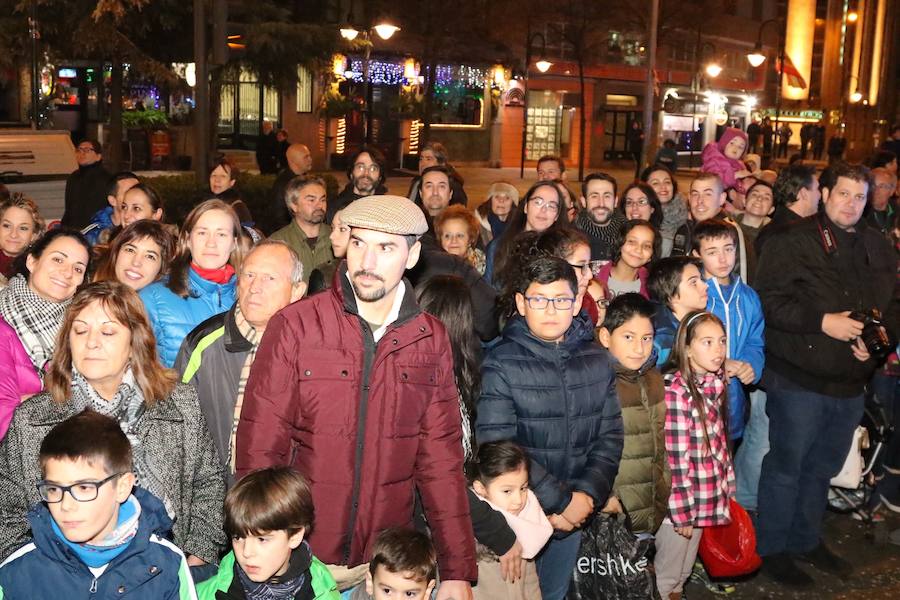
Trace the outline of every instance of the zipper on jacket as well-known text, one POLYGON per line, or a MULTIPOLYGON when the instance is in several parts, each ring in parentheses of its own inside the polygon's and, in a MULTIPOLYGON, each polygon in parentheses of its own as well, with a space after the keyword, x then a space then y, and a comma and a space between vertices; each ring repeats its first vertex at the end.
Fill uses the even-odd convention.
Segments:
POLYGON ((359 410, 357 422, 356 447, 354 465, 354 473, 348 531, 343 551, 343 564, 348 564, 352 546, 355 523, 357 517, 361 478, 361 466, 364 447, 367 411, 370 386, 370 377, 377 345, 374 340, 373 333, 367 323, 362 318, 358 317, 362 327, 362 335, 364 347, 364 360, 359 399, 359 410))
POLYGON ((89 591, 91 594, 95 594, 97 591, 97 585, 98 581, 96 577, 94 577, 91 584, 89 591))

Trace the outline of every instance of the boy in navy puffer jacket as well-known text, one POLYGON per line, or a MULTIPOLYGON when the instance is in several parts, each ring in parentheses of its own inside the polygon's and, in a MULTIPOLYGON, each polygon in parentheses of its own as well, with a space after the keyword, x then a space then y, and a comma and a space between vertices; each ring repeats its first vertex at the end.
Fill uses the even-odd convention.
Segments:
POLYGON ((579 551, 580 528, 587 518, 605 505, 617 473, 623 445, 623 425, 616 390, 616 377, 608 353, 593 341, 593 325, 584 314, 573 316, 580 305, 574 271, 569 264, 559 258, 538 258, 524 268, 515 298, 518 314, 507 323, 501 341, 488 353, 483 364, 482 392, 477 409, 477 442, 512 440, 524 448, 530 459, 530 485, 557 532, 536 560, 543 600, 563 600, 579 551))
POLYGON ((35 506, 28 515, 34 539, 15 551, 0 567, 0 597, 15 600, 53 598, 64 592, 68 600, 125 597, 141 600, 197 600, 185 555, 165 538, 172 524, 161 501, 135 485, 131 446, 116 420, 93 411, 85 411, 56 425, 43 440, 39 454, 43 479, 37 483, 43 502, 35 506))

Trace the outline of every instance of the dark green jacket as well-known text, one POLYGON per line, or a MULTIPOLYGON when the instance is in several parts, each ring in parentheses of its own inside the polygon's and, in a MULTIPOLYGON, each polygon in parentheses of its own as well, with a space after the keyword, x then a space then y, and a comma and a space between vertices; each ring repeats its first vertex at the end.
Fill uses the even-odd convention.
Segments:
POLYGON ((310 249, 308 242, 308 237, 293 220, 288 225, 280 229, 271 235, 271 239, 283 241, 296 251, 303 266, 303 281, 308 283, 310 274, 314 268, 321 264, 329 261, 334 258, 330 239, 331 227, 325 223, 321 224, 314 248, 310 249))
POLYGON ((660 372, 655 368, 656 356, 655 351, 642 368, 636 371, 628 369, 615 361, 614 366, 617 378, 617 392, 621 406, 625 438, 619 470, 612 491, 631 516, 635 533, 655 533, 666 514, 671 481, 666 455, 664 426, 666 409, 664 397, 664 384, 660 372))

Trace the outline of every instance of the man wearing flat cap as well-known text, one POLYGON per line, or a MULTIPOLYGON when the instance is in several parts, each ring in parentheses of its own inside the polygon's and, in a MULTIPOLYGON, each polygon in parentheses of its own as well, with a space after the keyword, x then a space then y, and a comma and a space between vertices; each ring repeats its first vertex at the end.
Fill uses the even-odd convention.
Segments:
POLYGON ((477 572, 474 541, 463 472, 462 428, 449 339, 441 321, 421 311, 403 272, 417 264, 421 248, 418 238, 428 230, 423 211, 407 198, 386 195, 361 198, 344 208, 340 220, 351 228, 349 248, 329 290, 286 307, 269 321, 249 377, 236 442, 236 472, 238 479, 254 469, 289 464, 309 480, 316 509, 316 525, 308 538, 318 557, 328 564, 342 591, 350 590, 365 580, 366 566, 376 535, 388 526, 412 526, 414 500, 417 491, 437 549, 441 581, 437 600, 469 600, 477 572))

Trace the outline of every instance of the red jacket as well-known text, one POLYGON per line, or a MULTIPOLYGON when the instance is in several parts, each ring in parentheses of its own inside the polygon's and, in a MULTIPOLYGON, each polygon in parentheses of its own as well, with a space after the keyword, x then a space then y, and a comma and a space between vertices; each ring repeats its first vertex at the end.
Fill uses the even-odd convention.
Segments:
POLYGON ((247 385, 236 442, 236 473, 239 478, 253 469, 277 465, 292 465, 310 481, 316 514, 310 542, 317 556, 326 563, 356 566, 369 560, 375 536, 387 526, 412 526, 414 493, 418 487, 437 550, 442 580, 477 580, 474 542, 463 471, 462 428, 449 339, 441 322, 420 310, 408 281, 399 317, 375 345, 369 326, 358 316, 353 295, 342 264, 330 289, 287 307, 270 320, 260 346, 247 385))

